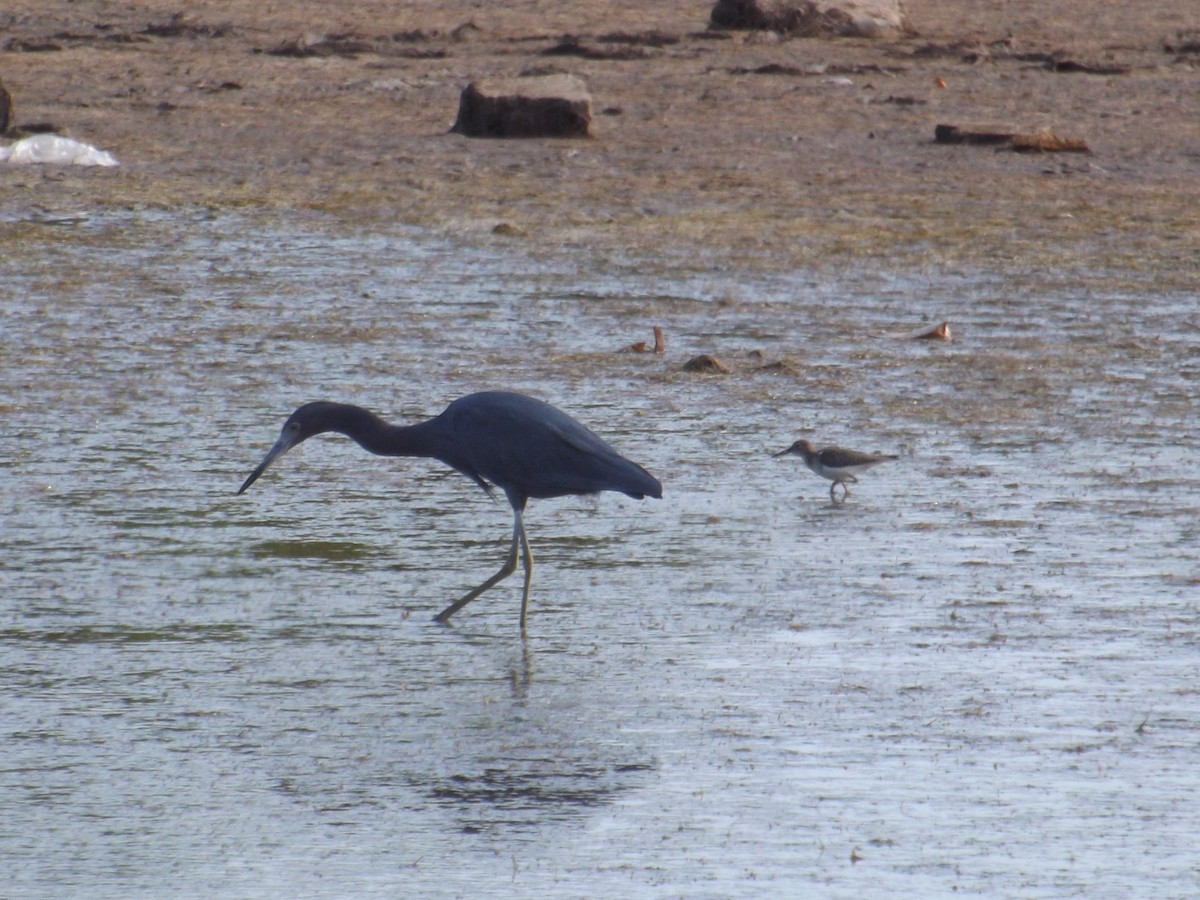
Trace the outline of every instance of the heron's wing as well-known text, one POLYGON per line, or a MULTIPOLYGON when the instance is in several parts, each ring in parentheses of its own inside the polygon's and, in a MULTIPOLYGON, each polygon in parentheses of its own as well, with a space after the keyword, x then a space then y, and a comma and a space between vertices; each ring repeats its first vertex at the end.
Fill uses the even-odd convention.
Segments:
POLYGON ((485 479, 509 493, 538 498, 612 490, 635 495, 659 495, 662 487, 645 470, 620 456, 615 449, 570 416, 545 403, 521 395, 495 393, 464 398, 447 409, 445 460, 477 481, 485 479))

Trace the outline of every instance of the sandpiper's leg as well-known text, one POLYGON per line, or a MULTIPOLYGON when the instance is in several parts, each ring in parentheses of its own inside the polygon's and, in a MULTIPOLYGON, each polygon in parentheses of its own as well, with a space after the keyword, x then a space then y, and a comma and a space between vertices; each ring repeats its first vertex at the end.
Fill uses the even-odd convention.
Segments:
MULTIPOLYGON (((452 615, 486 591, 513 573, 517 566, 519 541, 525 540, 521 513, 518 509, 514 514, 514 529, 509 554, 504 564, 498 572, 435 616, 435 621, 447 624, 452 615)), ((532 562, 526 548, 526 600, 532 566, 532 562)), ((522 631, 524 620, 524 603, 522 609, 522 631)))

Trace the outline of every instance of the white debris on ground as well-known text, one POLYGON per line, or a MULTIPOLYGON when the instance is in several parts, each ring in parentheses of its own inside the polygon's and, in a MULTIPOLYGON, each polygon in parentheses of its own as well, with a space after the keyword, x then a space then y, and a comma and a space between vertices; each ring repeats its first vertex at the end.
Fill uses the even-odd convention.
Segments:
POLYGON ((120 164, 113 155, 90 145, 54 134, 38 134, 17 141, 7 146, 0 146, 0 162, 12 165, 31 164, 47 164, 114 167, 120 164))

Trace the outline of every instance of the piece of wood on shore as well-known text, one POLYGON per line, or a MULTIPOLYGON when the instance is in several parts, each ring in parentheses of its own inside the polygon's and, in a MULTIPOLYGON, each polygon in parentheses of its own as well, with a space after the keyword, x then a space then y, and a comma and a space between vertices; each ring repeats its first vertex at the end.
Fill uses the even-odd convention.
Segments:
POLYGON ((515 138, 535 138, 539 137, 570 138, 589 137, 592 117, 592 100, 582 80, 570 74, 511 78, 492 78, 471 82, 461 93, 457 119, 450 131, 472 137, 515 138))
POLYGON ((917 328, 904 331, 880 332, 876 337, 907 340, 949 341, 951 337, 951 331, 948 321, 935 324, 923 325, 917 328))
POLYGON ((1002 125, 967 125, 937 124, 935 128, 934 139, 936 143, 953 144, 996 145, 1009 143, 1017 132, 1015 128, 1002 125))
POLYGON ((906 339, 919 340, 940 340, 947 341, 951 339, 951 332, 948 322, 942 322, 939 324, 921 327, 905 335, 906 339))
POLYGON ((997 125, 976 125, 964 126, 938 123, 935 127, 934 139, 936 143, 955 144, 989 145, 1024 153, 1074 152, 1088 154, 1092 152, 1084 140, 1079 138, 1060 136, 1049 130, 1040 130, 1029 132, 1021 132, 1012 127, 997 125))
POLYGON ((665 351, 665 337, 662 327, 657 325, 653 327, 654 341, 653 347, 648 346, 647 341, 639 341, 631 344, 623 348, 622 352, 634 352, 638 353, 651 352, 660 354, 665 351))
POLYGON ((1013 135, 1011 143, 1013 151, 1023 153, 1072 152, 1088 154, 1092 152, 1084 140, 1077 138, 1060 136, 1048 130, 1041 130, 1033 132, 1013 135))

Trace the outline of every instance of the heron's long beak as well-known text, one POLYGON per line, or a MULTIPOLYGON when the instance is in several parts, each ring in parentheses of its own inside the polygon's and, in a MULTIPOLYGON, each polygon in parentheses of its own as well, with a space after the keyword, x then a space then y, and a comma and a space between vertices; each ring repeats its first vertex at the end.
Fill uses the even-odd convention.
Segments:
POLYGON ((295 442, 282 435, 256 469, 250 475, 238 490, 238 495, 243 493, 272 465, 275 460, 284 454, 294 446, 295 442))

